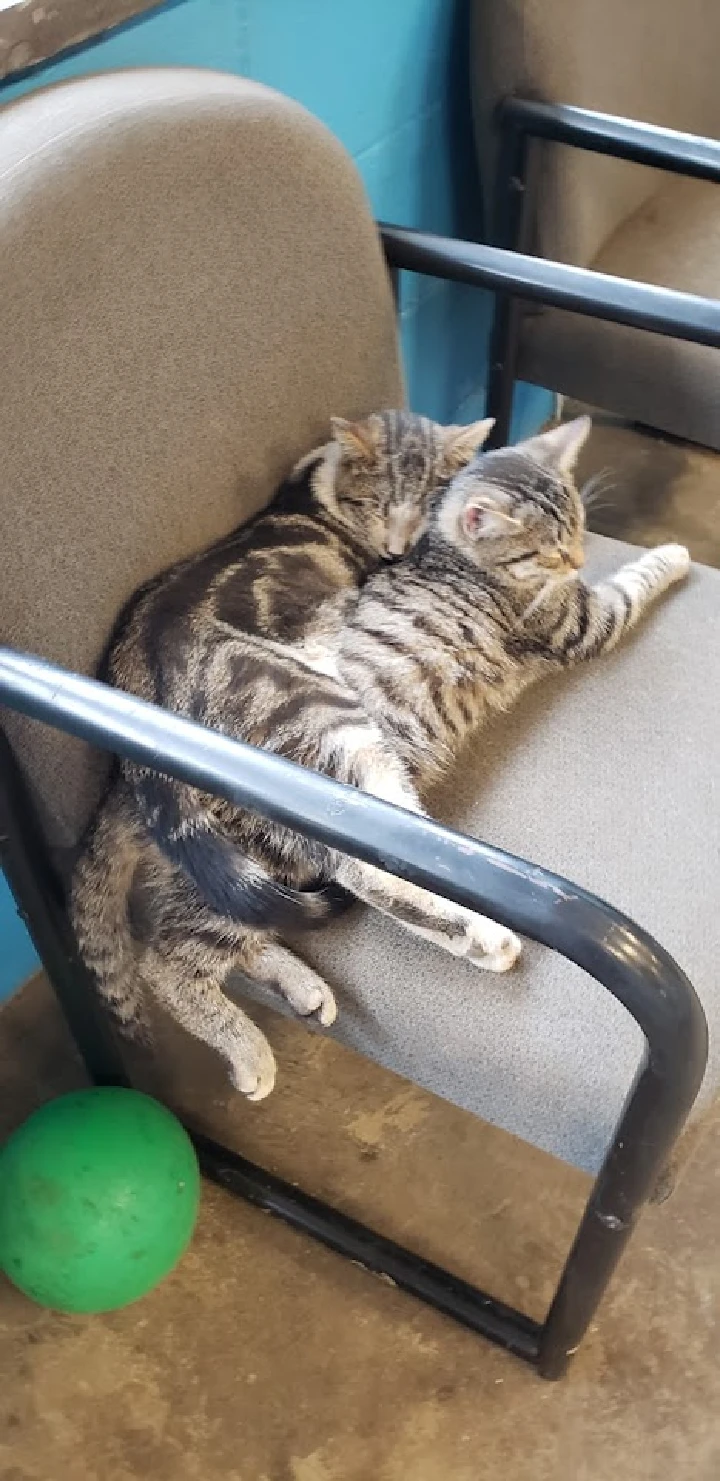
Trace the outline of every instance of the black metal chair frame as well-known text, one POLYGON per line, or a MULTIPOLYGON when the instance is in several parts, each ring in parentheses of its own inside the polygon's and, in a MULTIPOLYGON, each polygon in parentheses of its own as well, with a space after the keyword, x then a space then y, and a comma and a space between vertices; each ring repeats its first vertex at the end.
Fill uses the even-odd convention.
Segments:
MULTIPOLYGON (((499 136, 492 223, 493 241, 501 248, 526 251, 533 226, 537 155, 533 145, 540 139, 686 176, 720 184, 720 145, 718 141, 576 107, 552 104, 511 96, 500 103, 494 117, 499 136)), ((498 446, 508 441, 518 361, 521 307, 520 297, 503 292, 497 296, 491 335, 487 410, 496 420, 488 445, 498 446)), ((631 316, 617 321, 641 328, 642 322, 631 316)))
MULTIPOLYGON (((204 1136, 192 1132, 204 1173, 223 1187, 281 1218, 529 1362, 548 1380, 562 1377, 594 1314, 644 1204, 660 1176, 701 1085, 707 1059, 707 1027, 702 1007, 688 979, 665 951, 643 929, 601 900, 543 869, 366 795, 347 808, 347 787, 39 659, 4 648, 0 650, 0 704, 114 753, 164 771, 493 917, 576 962, 622 1003, 644 1032, 646 1050, 612 1141, 592 1190, 546 1318, 541 1324, 204 1136)), ((720 347, 720 304, 498 250, 391 227, 381 228, 390 269, 430 273, 720 347)), ((121 1056, 74 943, 63 890, 17 758, 0 730, 0 860, 91 1078, 97 1083, 128 1083, 121 1056)))

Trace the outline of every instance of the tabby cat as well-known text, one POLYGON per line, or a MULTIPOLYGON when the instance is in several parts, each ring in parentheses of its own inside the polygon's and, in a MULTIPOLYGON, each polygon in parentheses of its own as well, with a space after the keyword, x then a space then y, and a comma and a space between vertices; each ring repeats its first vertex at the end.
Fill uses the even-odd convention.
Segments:
MULTIPOLYGON (((119 617, 99 673, 109 683, 227 732, 304 761, 303 728, 315 737, 329 699, 324 670, 347 603, 370 573, 408 548, 427 520, 431 498, 474 454, 492 424, 447 428, 406 412, 386 412, 354 424, 333 418, 331 441, 302 459, 267 509, 207 550, 151 580, 131 599, 119 617)), ((73 915, 80 949, 117 1017, 131 1031, 141 1024, 138 972, 154 983, 172 1006, 176 995, 192 998, 191 980, 199 974, 198 993, 215 960, 210 942, 239 926, 292 928, 317 926, 345 907, 349 896, 329 878, 322 854, 315 859, 312 844, 299 855, 291 837, 257 819, 243 821, 247 838, 242 838, 228 809, 219 830, 206 826, 198 808, 206 801, 208 819, 215 817, 212 800, 128 766, 115 780, 89 832, 73 881, 73 915), (169 922, 177 895, 175 925, 169 922)), ((332 998, 308 981, 293 982, 281 974, 279 985, 299 1011, 330 1014, 332 998)), ((192 1002, 183 1002, 180 1017, 192 1017, 192 1002)), ((242 1083, 250 1091, 255 1083, 250 1068, 242 1083)), ((256 1046, 260 1038, 250 1024, 246 1031, 256 1046)), ((271 970, 264 962, 256 974, 266 978, 271 970)))
MULTIPOLYGON (((584 510, 571 473, 591 424, 583 418, 512 448, 479 455, 440 493, 427 530, 398 564, 373 574, 320 655, 323 678, 316 705, 288 704, 287 689, 267 681, 260 741, 321 771, 417 812, 422 794, 493 710, 508 708, 527 685, 545 674, 609 651, 661 592, 687 574, 690 557, 680 546, 665 546, 644 555, 593 588, 582 582, 584 510)), ((232 897, 233 873, 257 849, 273 852, 285 879, 335 883, 451 952, 492 970, 505 971, 516 960, 521 944, 507 929, 407 883, 163 779, 141 776, 133 783, 157 829, 152 845, 129 783, 102 817, 90 860, 122 858, 113 882, 140 949, 139 966, 146 983, 188 1029, 223 1053, 236 1086, 258 1100, 272 1089, 275 1066, 266 1040, 220 987, 233 967, 260 982, 275 984, 300 1012, 318 1011, 322 1023, 331 1023, 336 1010, 329 987, 270 931, 252 930, 207 905, 192 879, 189 855, 216 839, 224 842, 228 878, 216 887, 232 897)), ((246 718, 241 710, 225 726, 247 736, 246 718)))

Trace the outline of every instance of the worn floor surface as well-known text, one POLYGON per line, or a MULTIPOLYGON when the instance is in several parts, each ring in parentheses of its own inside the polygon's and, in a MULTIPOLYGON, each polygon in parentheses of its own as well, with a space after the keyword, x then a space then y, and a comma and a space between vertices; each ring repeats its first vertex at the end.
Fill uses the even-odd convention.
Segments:
MULTIPOLYGON (((582 454, 580 479, 598 475, 597 494, 591 517, 591 527, 604 534, 648 546, 678 540, 687 545, 694 560, 713 566, 720 566, 720 454, 644 432, 598 413, 594 417, 593 432, 582 454)), ((569 404, 566 409, 568 415, 580 409, 569 404)))
MULTIPOLYGON (((474 1481, 607 1481, 716 1481, 720 1474, 720 1138, 711 1132, 703 1141, 673 1198, 646 1213, 593 1330, 563 1385, 546 1385, 519 1363, 264 1215, 207 1185, 196 1240, 179 1269, 157 1292, 135 1307, 106 1317, 76 1318, 45 1313, 0 1282, 0 1481, 474 1481)), ((283 1069, 271 1100, 253 1108, 230 1096, 211 1057, 169 1030, 161 1070, 145 1070, 145 1083, 205 1127, 268 1165, 539 1316, 547 1301, 587 1190, 586 1178, 289 1023, 273 1020, 270 1031, 283 1069)), ((596 514, 595 526, 643 542, 684 537, 697 558, 720 565, 720 459, 602 425, 592 440, 585 473, 612 467, 611 505, 596 514)), ((83 1081, 45 983, 37 978, 0 1014, 0 1135, 41 1100, 83 1081)))

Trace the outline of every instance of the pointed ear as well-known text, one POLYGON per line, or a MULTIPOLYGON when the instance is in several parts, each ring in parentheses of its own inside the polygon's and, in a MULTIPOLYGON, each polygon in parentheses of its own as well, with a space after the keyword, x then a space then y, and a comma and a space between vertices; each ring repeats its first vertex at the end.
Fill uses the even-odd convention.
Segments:
POLYGON ((581 450, 591 430, 592 424, 590 416, 584 415, 569 422, 563 423, 547 432, 529 440, 520 446, 542 461, 551 464, 563 472, 571 472, 574 468, 581 450))
POLYGON ((332 437, 339 444, 343 458, 348 461, 374 462, 377 455, 377 432, 371 421, 352 422, 340 417, 331 417, 332 437))
POLYGON ((450 472, 458 471, 469 463, 485 442, 494 425, 494 419, 485 419, 466 426, 450 426, 443 429, 443 442, 446 465, 450 472))
POLYGON ((479 493, 470 496, 461 513, 461 523, 464 534, 470 539, 474 541, 484 538, 507 536, 520 525, 520 521, 509 513, 510 499, 498 490, 491 493, 479 493))

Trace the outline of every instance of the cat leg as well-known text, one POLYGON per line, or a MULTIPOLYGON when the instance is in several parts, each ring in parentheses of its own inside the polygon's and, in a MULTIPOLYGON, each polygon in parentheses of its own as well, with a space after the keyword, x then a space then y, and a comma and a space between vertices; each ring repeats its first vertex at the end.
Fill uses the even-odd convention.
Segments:
MULTIPOLYGON (((513 966, 521 951, 521 942, 513 932, 493 921, 419 887, 358 860, 343 857, 336 873, 337 881, 366 903, 399 921, 414 933, 486 970, 503 973, 513 966)), ((399 762, 380 745, 370 750, 365 743, 362 754, 356 755, 354 768, 362 790, 414 812, 422 813, 423 809, 399 762)))
POLYGON ((653 603, 669 588, 684 579, 689 572, 691 563, 688 551, 684 546, 670 544, 652 549, 624 566, 612 576, 592 587, 580 583, 574 588, 570 618, 564 625, 555 655, 564 665, 590 659, 612 650, 624 634, 634 627, 653 603))
POLYGON ((328 1027, 336 1020, 337 1008, 332 991, 320 976, 290 949, 270 938, 261 943, 252 957, 242 967, 244 975, 257 982, 277 989, 295 1011, 302 1016, 316 1014, 321 1025, 328 1027))
POLYGON ((424 889, 356 860, 341 863, 337 877, 343 885, 365 903, 397 920, 413 933, 485 970, 501 973, 510 969, 518 959, 522 949, 520 940, 513 932, 490 919, 470 911, 424 889))
POLYGON ((267 1039, 247 1015, 223 991, 222 983, 233 967, 247 972, 246 953, 240 950, 220 951, 214 946, 204 947, 195 939, 185 951, 183 942, 157 950, 149 946, 140 958, 140 972, 150 992, 185 1030, 217 1052, 226 1062, 233 1085, 251 1101, 258 1101, 268 1096, 274 1086, 276 1070, 274 1057, 267 1039))

